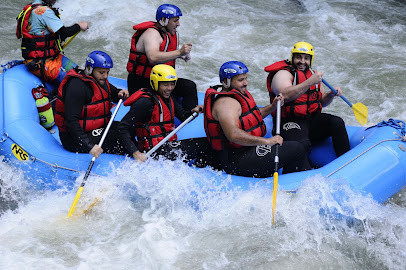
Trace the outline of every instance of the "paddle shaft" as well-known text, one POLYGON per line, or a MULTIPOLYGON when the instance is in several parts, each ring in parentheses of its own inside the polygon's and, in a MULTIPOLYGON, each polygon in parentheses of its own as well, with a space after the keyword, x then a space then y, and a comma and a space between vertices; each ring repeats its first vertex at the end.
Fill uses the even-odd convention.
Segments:
MULTIPOLYGON (((322 79, 322 81, 329 89, 335 93, 337 93, 337 90, 332 87, 325 79, 322 79)), ((343 95, 341 95, 340 98, 341 98, 351 107, 353 106, 351 102, 343 95)))
MULTIPOLYGON (((276 130, 276 135, 280 135, 281 116, 281 104, 280 106, 281 101, 279 99, 277 102, 277 113, 276 130)), ((279 168, 279 144, 276 144, 275 157, 275 172, 277 172, 279 168)))
POLYGON ((68 46, 68 45, 80 32, 81 31, 78 32, 72 36, 64 43, 63 48, 63 49, 67 48, 65 47, 68 46))
POLYGON ((170 133, 161 141, 145 154, 147 158, 152 154, 161 146, 166 142, 175 134, 182 128, 187 124, 198 116, 198 114, 199 113, 195 112, 190 116, 182 123, 170 133))
MULTIPOLYGON (((86 181, 94 164, 96 158, 94 157, 93 157, 89 165, 81 184, 76 194, 73 202, 67 216, 68 218, 72 216, 74 211, 83 191, 86 181)), ((110 128, 119 109, 123 101, 121 97, 117 105, 106 128, 98 145, 102 147, 104 141, 110 128)))
MULTIPOLYGON (((275 221, 276 203, 277 191, 278 179, 279 159, 279 144, 276 144, 275 149, 275 159, 274 161, 275 165, 275 169, 273 177, 273 188, 272 209, 272 213, 273 225, 275 225, 275 221)), ((281 102, 282 101, 278 100, 277 105, 277 112, 276 131, 276 135, 280 135, 281 117, 281 102)))

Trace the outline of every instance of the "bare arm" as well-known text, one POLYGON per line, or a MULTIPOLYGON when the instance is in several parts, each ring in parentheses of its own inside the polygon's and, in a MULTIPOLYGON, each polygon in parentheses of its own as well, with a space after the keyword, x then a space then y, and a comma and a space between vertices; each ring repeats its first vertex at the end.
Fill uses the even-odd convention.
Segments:
POLYGON ((141 36, 136 46, 138 51, 146 53, 148 59, 151 64, 161 64, 166 63, 180 57, 184 57, 191 53, 190 52, 192 47, 191 43, 184 44, 180 49, 172 51, 167 52, 163 52, 159 50, 160 46, 163 41, 162 37, 156 29, 150 28, 145 31, 141 36))
POLYGON ((282 93, 286 102, 289 102, 295 100, 305 93, 312 85, 320 83, 322 79, 323 72, 319 71, 315 72, 310 78, 303 82, 297 85, 292 85, 293 75, 289 71, 283 70, 279 70, 275 75, 272 81, 271 86, 272 91, 277 95, 282 93))
POLYGON ((260 108, 259 109, 263 118, 267 117, 268 115, 277 109, 277 104, 278 100, 281 100, 281 106, 283 106, 284 102, 284 98, 282 94, 280 94, 273 100, 272 104, 270 104, 264 107, 260 108))
POLYGON ((326 93, 323 86, 321 86, 322 97, 321 102, 323 107, 325 107, 327 106, 333 101, 334 97, 343 95, 342 94, 342 91, 340 87, 335 87, 336 91, 337 89, 337 94, 332 91, 326 93))
POLYGON ((260 145, 264 144, 271 145, 278 143, 282 145, 283 139, 279 136, 275 136, 271 138, 267 138, 254 136, 242 130, 239 126, 239 118, 242 112, 241 106, 239 102, 233 98, 228 97, 224 97, 219 99, 214 103, 213 110, 213 117, 220 122, 221 127, 224 133, 228 140, 234 143, 239 144, 245 146, 253 146, 260 145))

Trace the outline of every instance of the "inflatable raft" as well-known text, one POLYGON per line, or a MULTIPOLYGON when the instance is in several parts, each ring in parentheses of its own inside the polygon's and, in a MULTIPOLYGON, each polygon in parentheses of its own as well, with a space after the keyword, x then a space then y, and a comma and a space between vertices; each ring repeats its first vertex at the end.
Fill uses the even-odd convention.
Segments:
MULTIPOLYGON (((31 90, 42 83, 39 79, 27 71, 24 65, 13 62, 5 66, 1 75, 0 102, 0 153, 4 161, 23 171, 30 184, 35 188, 48 189, 72 188, 77 178, 87 170, 91 158, 90 154, 82 154, 69 152, 63 148, 60 142, 57 127, 53 126, 54 134, 48 131, 40 125, 37 109, 31 90)), ((305 179, 318 175, 329 178, 346 180, 353 189, 371 195, 378 202, 384 202, 403 188, 406 183, 406 135, 404 122, 391 119, 372 127, 367 128, 347 126, 351 146, 351 150, 337 159, 330 139, 314 147, 311 154, 311 161, 319 168, 303 172, 279 175, 279 190, 294 191, 299 189, 305 179)), ((102 154, 95 162, 91 175, 111 175, 126 158, 122 156, 107 154, 102 154)), ((231 187, 244 190, 263 185, 272 190, 272 176, 268 179, 251 178, 231 175, 231 187)), ((205 136, 203 125, 203 118, 201 114, 197 119, 191 122, 178 132, 179 139, 205 136)), ((110 82, 120 88, 126 88, 126 81, 118 78, 109 78, 110 82)), ((212 170, 202 170, 195 168, 205 174, 215 177, 219 173, 212 170)), ((129 108, 121 107, 116 120, 120 119, 129 108)), ((265 120, 269 131, 272 129, 272 118, 268 116, 265 120)), ((203 93, 199 93, 199 103, 202 104, 203 93)))

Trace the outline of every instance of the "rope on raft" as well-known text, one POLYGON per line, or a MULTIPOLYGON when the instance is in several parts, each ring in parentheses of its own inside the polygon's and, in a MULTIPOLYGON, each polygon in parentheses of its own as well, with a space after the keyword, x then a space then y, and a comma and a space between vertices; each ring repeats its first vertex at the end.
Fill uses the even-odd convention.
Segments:
MULTIPOLYGON (((55 163, 53 164, 40 159, 36 158, 33 156, 32 155, 31 159, 34 163, 36 161, 41 162, 48 165, 53 168, 54 168, 55 171, 59 169, 67 170, 70 171, 80 173, 85 173, 85 171, 82 171, 66 167, 62 166, 59 165, 55 163)), ((101 177, 102 176, 97 174, 91 173, 89 174, 92 176, 97 176, 101 177)))
POLYGON ((401 133, 396 135, 402 138, 403 141, 406 141, 406 125, 404 121, 393 119, 391 118, 387 121, 383 121, 379 123, 374 126, 369 127, 368 129, 376 127, 383 127, 388 126, 393 128, 397 130, 401 133))
POLYGON ((11 61, 6 64, 1 65, 2 69, 3 69, 3 73, 7 70, 12 68, 13 67, 24 63, 23 62, 22 60, 13 60, 11 61))
POLYGON ((365 130, 372 128, 379 127, 391 127, 399 131, 402 134, 394 133, 400 137, 400 139, 388 139, 378 142, 346 163, 329 174, 325 177, 329 177, 343 168, 369 151, 378 145, 384 142, 393 141, 401 141, 406 142, 406 125, 404 121, 398 120, 396 120, 391 118, 387 121, 383 121, 374 126, 369 127, 365 130))

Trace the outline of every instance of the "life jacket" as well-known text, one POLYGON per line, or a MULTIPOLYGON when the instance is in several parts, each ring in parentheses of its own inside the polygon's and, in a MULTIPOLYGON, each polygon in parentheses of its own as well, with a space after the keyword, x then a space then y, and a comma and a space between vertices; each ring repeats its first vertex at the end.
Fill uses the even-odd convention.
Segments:
MULTIPOLYGON (((322 96, 320 89, 320 84, 316 85, 312 85, 308 91, 295 100, 284 104, 281 110, 281 118, 291 117, 295 117, 306 118, 310 116, 321 112, 322 108, 321 100, 322 96)), ((271 104, 275 96, 274 92, 271 89, 272 80, 275 74, 280 70, 287 70, 292 74, 294 78, 292 82, 293 85, 297 85, 303 82, 312 76, 313 72, 309 69, 305 72, 293 68, 287 60, 274 63, 264 68, 265 71, 270 73, 267 78, 267 87, 269 92, 271 104)), ((276 110, 272 114, 274 117, 276 114, 276 110)))
MULTIPOLYGON (((175 129, 174 121, 175 115, 175 111, 174 102, 171 96, 170 98, 169 107, 159 95, 154 92, 148 90, 144 88, 145 89, 141 89, 130 96, 124 103, 125 106, 129 106, 141 98, 144 97, 152 99, 154 102, 154 106, 151 118, 147 123, 134 123, 136 137, 137 135, 138 146, 141 151, 147 151, 156 145, 161 141, 171 132, 175 129)), ((169 141, 174 141, 178 139, 176 134, 170 138, 169 141)))
POLYGON ((227 139, 222 130, 219 121, 215 120, 212 114, 212 108, 214 103, 217 98, 224 96, 235 98, 242 106, 242 113, 239 119, 239 127, 243 130, 254 136, 263 137, 266 133, 266 127, 261 114, 251 94, 247 90, 245 95, 234 89, 228 92, 218 92, 216 89, 210 88, 206 91, 204 102, 204 126, 207 137, 210 144, 213 149, 219 151, 229 148, 239 148, 244 146, 231 142, 227 139))
MULTIPOLYGON (((24 59, 39 59, 56 58, 63 49, 58 35, 54 33, 51 33, 47 35, 33 35, 29 33, 29 19, 33 10, 39 6, 44 6, 41 4, 29 4, 25 6, 16 19, 17 19, 17 24, 16 35, 18 39, 22 39, 21 45, 22 55, 24 59)), ((55 9, 52 8, 56 16, 59 17, 59 12, 55 9)))
POLYGON ((93 96, 91 102, 85 105, 82 110, 80 116, 79 123, 85 132, 88 132, 103 127, 107 126, 111 116, 110 110, 112 106, 111 105, 110 96, 111 92, 108 80, 106 80, 107 90, 100 86, 96 80, 92 76, 88 76, 82 73, 79 73, 77 69, 71 69, 66 75, 62 81, 58 89, 56 104, 55 122, 58 127, 60 132, 67 132, 64 116, 65 112, 65 106, 64 102, 66 94, 65 84, 72 78, 78 78, 85 82, 93 91, 93 96))
MULTIPOLYGON (((154 65, 150 63, 148 59, 146 54, 142 52, 137 52, 136 46, 138 41, 140 37, 147 29, 152 28, 156 29, 160 34, 163 39, 163 41, 160 46, 160 51, 164 52, 168 52, 176 50, 178 46, 178 35, 172 35, 165 30, 160 24, 156 22, 148 21, 133 26, 133 29, 136 30, 132 38, 129 59, 127 65, 127 71, 130 73, 134 73, 139 76, 149 79, 151 71, 154 65)), ((170 65, 175 68, 175 59, 164 64, 170 65)))

